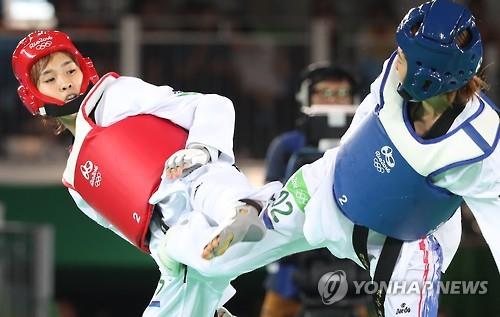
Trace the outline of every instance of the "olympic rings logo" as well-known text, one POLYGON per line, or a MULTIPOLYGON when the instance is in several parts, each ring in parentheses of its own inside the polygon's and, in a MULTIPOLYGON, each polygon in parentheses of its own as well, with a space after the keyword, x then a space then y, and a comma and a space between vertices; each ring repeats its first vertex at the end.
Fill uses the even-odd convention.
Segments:
POLYGON ((90 178, 90 173, 93 169, 93 163, 89 160, 84 164, 80 166, 80 170, 85 179, 89 180, 90 178))
POLYGON ((48 48, 52 45, 52 41, 46 41, 44 42, 43 42, 35 46, 35 49, 38 50, 43 50, 48 48))
POLYGON ((378 160, 379 159, 375 158, 373 159, 374 163, 375 164, 373 164, 376 169, 379 173, 384 173, 385 171, 382 165, 378 160))
POLYGON ((392 168, 393 167, 395 166, 395 162, 394 158, 392 154, 392 148, 388 146, 383 146, 380 152, 384 155, 387 165, 392 168))
POLYGON ((80 170, 84 178, 89 182, 92 187, 99 187, 101 184, 102 180, 102 176, 100 172, 99 171, 99 167, 92 162, 92 161, 88 160, 84 164, 80 166, 80 170))
POLYGON ((94 185, 95 187, 99 187, 101 183, 102 179, 101 175, 98 171, 94 180, 94 185))
POLYGON ((393 149, 389 146, 384 146, 379 150, 381 151, 375 151, 375 156, 373 160, 373 164, 377 171, 377 172, 382 173, 390 173, 392 168, 394 168, 396 164, 393 154, 393 149))

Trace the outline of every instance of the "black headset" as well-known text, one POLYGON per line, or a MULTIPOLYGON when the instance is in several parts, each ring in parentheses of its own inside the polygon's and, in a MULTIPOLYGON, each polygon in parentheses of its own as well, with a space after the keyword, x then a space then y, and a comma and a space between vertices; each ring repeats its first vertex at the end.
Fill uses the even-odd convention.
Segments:
POLYGON ((295 95, 296 100, 301 108, 302 109, 310 106, 310 98, 314 85, 319 82, 325 80, 340 81, 344 80, 348 81, 351 87, 351 95, 354 97, 357 93, 357 83, 353 76, 343 68, 337 66, 333 66, 329 61, 323 61, 310 64, 301 74, 298 88, 295 95))

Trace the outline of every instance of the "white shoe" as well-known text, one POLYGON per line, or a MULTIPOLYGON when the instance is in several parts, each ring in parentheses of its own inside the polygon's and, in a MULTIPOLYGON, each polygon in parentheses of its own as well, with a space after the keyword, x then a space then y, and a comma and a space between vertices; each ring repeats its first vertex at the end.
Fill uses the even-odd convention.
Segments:
POLYGON ((234 244, 240 242, 256 242, 262 240, 266 232, 266 228, 259 216, 259 210, 255 207, 249 204, 239 201, 234 208, 234 213, 232 217, 228 219, 225 225, 222 225, 222 229, 205 247, 202 254, 202 258, 209 260, 223 254, 234 244))
POLYGON ((222 307, 218 309, 217 310, 217 317, 236 317, 236 316, 231 314, 226 308, 222 307))

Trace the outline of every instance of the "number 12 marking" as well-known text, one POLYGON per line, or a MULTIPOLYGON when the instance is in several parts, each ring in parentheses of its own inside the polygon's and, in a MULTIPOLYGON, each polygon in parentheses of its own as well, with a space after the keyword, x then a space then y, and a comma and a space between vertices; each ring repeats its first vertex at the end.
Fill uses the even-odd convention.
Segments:
MULTIPOLYGON (((279 221, 278 216, 277 218, 276 214, 280 214, 286 216, 291 214, 293 210, 292 204, 290 202, 286 202, 286 209, 284 210, 276 208, 272 208, 269 213, 272 217, 274 222, 278 223, 279 221)), ((286 191, 281 191, 277 200, 272 203, 271 207, 274 207, 280 204, 285 201, 288 197, 290 193, 286 191)))

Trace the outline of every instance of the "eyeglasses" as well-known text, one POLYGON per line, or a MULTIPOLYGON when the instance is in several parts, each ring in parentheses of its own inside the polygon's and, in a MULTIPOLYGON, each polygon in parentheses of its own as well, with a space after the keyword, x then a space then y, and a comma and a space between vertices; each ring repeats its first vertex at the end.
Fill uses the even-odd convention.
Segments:
POLYGON ((347 97, 351 96, 351 90, 348 88, 330 89, 332 88, 325 88, 321 89, 313 89, 313 94, 318 94, 326 98, 343 97, 347 97))

